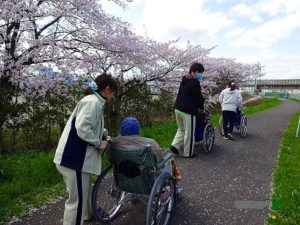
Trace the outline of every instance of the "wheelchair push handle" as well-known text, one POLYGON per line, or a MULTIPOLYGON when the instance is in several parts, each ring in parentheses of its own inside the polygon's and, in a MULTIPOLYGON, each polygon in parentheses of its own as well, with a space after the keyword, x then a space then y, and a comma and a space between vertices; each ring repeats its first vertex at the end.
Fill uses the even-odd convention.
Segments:
POLYGON ((147 144, 149 145, 144 146, 146 147, 144 148, 139 152, 139 156, 142 157, 151 150, 151 145, 147 144))

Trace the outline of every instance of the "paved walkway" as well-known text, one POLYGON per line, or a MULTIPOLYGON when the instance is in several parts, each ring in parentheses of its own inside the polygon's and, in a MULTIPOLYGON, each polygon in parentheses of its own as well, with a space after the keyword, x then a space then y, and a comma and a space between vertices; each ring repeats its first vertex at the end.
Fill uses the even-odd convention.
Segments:
MULTIPOLYGON (((290 101, 284 101, 281 105, 273 109, 250 116, 248 120, 248 135, 245 139, 241 139, 236 131, 234 141, 225 140, 216 132, 216 139, 214 150, 211 154, 201 154, 196 158, 190 159, 176 158, 184 178, 180 185, 184 188, 184 194, 176 206, 170 225, 177 225, 263 225, 269 211, 271 188, 271 177, 275 167, 281 138, 289 120, 293 114, 300 111, 300 104, 290 101)), ((21 221, 13 223, 13 225, 62 225, 63 209, 63 199, 53 204, 37 211, 21 221)), ((130 205, 123 208, 121 213, 117 219, 111 224, 122 225, 140 225, 145 224, 145 206, 141 204, 130 205)), ((92 225, 97 224, 89 221, 88 225, 92 225)), ((201 145, 196 150, 201 152, 201 145)))

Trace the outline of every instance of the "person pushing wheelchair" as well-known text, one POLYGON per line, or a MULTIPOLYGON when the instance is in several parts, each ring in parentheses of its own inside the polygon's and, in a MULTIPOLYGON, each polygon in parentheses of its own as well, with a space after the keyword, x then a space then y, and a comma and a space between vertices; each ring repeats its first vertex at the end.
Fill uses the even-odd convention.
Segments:
POLYGON ((220 105, 221 103, 222 111, 223 123, 224 139, 233 139, 233 131, 235 120, 237 109, 242 107, 242 97, 240 92, 236 87, 236 83, 230 81, 226 83, 226 88, 220 93, 219 100, 220 105))

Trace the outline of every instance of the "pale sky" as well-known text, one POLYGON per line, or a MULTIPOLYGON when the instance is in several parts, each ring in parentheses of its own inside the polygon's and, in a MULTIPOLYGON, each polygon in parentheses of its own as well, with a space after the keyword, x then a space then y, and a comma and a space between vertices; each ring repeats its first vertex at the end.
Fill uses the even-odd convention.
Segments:
POLYGON ((219 57, 234 58, 238 61, 248 63, 255 63, 260 62, 264 67, 265 79, 300 79, 300 0, 179 0, 132 0, 127 9, 123 9, 110 2, 102 2, 105 10, 109 13, 120 17, 125 21, 131 23, 136 33, 142 35, 146 33, 153 39, 160 41, 166 41, 180 38, 180 44, 186 44, 188 40, 195 45, 201 44, 204 48, 210 48, 217 45, 217 49, 212 50, 210 57, 219 57))

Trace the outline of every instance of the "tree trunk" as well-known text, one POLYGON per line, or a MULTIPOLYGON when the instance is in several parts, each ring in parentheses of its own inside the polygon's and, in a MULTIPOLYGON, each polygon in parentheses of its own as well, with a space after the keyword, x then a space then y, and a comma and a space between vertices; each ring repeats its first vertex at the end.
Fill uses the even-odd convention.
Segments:
POLYGON ((51 145, 51 123, 49 122, 48 130, 48 134, 47 137, 48 135, 47 140, 48 144, 48 148, 49 148, 53 147, 51 145))
POLYGON ((3 130, 1 125, 0 132, 0 153, 1 155, 4 151, 3 140, 3 130))
MULTIPOLYGON (((12 140, 12 149, 14 153, 16 150, 16 139, 17 131, 14 123, 13 127, 12 140)), ((15 123, 15 121, 12 122, 15 123)))

